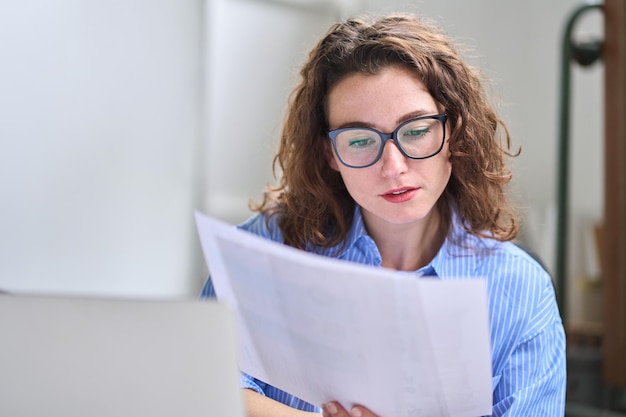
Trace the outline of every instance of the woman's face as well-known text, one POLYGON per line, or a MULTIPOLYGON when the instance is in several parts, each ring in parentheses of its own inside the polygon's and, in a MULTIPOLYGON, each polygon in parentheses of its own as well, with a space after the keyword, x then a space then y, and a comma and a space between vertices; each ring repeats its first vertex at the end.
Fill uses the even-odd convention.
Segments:
MULTIPOLYGON (((351 196, 361 207, 365 222, 370 228, 379 225, 404 225, 422 221, 428 217, 445 188, 451 175, 450 155, 447 138, 440 153, 428 159, 416 160, 405 157, 391 140, 386 141, 381 158, 374 164, 365 168, 351 168, 342 164, 333 150, 329 159, 331 167, 339 172, 351 196)), ((419 116, 440 114, 442 110, 428 92, 421 79, 404 68, 393 66, 384 69, 375 75, 356 73, 348 76, 340 81, 330 90, 327 101, 327 114, 330 130, 346 127, 360 126, 373 128, 385 133, 391 133, 402 122, 419 116)))

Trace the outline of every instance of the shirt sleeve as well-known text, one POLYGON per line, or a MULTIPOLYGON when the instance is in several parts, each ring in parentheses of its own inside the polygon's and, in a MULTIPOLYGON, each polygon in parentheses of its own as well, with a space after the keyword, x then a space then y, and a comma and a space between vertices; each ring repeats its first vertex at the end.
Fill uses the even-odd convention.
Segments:
POLYGON ((241 387, 251 389, 262 395, 293 408, 304 411, 318 413, 322 413, 322 409, 299 398, 242 372, 241 375, 241 387))
MULTIPOLYGON (((240 372, 240 384, 241 388, 245 388, 252 389, 262 395, 266 395, 263 388, 262 383, 244 372, 240 372)), ((216 299, 216 294, 210 276, 209 276, 206 281, 202 289, 200 296, 201 299, 216 299)))
POLYGON ((210 276, 209 276, 206 281, 202 289, 200 294, 200 298, 205 299, 217 299, 216 294, 210 276))
POLYGON ((522 313, 528 316, 525 320, 516 323, 522 329, 504 359, 498 373, 494 377, 494 395, 493 416, 519 417, 524 416, 564 416, 566 384, 565 334, 556 303, 552 283, 549 282, 538 296, 529 295, 526 299, 529 303, 522 313))
POLYGON ((240 372, 240 376, 241 388, 247 389, 251 389, 264 396, 266 395, 264 388, 265 384, 249 375, 243 372, 240 372))

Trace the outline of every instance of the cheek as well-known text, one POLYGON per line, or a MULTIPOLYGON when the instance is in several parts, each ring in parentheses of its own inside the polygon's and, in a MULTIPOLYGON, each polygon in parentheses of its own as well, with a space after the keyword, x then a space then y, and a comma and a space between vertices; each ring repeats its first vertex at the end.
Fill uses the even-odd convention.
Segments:
POLYGON ((442 185, 444 189, 451 177, 452 169, 451 155, 446 146, 440 154, 433 158, 433 163, 426 172, 430 171, 434 175, 430 178, 434 181, 442 185))
POLYGON ((354 169, 346 167, 340 164, 337 160, 336 163, 337 169, 348 192, 355 200, 358 200, 358 196, 366 189, 371 189, 371 185, 374 180, 368 176, 367 168, 363 169, 354 169))
POLYGON ((447 152, 443 155, 442 162, 443 168, 445 175, 446 178, 449 179, 451 175, 452 171, 451 153, 447 152))
POLYGON ((362 206, 367 205, 368 197, 367 199, 368 192, 365 190, 371 190, 371 187, 364 187, 362 183, 357 179, 350 176, 342 174, 342 179, 348 194, 352 199, 353 201, 362 206))
POLYGON ((440 156, 441 162, 447 172, 451 173, 452 169, 451 153, 448 145, 448 141, 446 143, 440 154, 438 157, 440 156))

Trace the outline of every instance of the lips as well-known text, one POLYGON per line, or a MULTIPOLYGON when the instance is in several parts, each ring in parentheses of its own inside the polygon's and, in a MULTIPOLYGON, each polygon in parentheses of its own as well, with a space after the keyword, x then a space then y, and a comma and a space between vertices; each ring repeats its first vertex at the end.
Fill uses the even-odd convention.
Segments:
POLYGON ((419 188, 411 187, 403 187, 395 189, 389 190, 382 194, 380 196, 387 201, 393 203, 400 203, 408 201, 412 199, 417 192, 419 188))

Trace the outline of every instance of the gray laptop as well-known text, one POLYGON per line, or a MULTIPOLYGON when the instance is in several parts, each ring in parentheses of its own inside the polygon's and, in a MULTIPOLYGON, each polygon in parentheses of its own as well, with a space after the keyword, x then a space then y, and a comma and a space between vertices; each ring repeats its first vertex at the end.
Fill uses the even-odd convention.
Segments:
POLYGON ((21 417, 47 416, 82 417, 165 416, 242 417, 244 413, 236 361, 234 319, 225 306, 211 301, 175 301, 112 299, 0 294, 0 416, 21 417))

